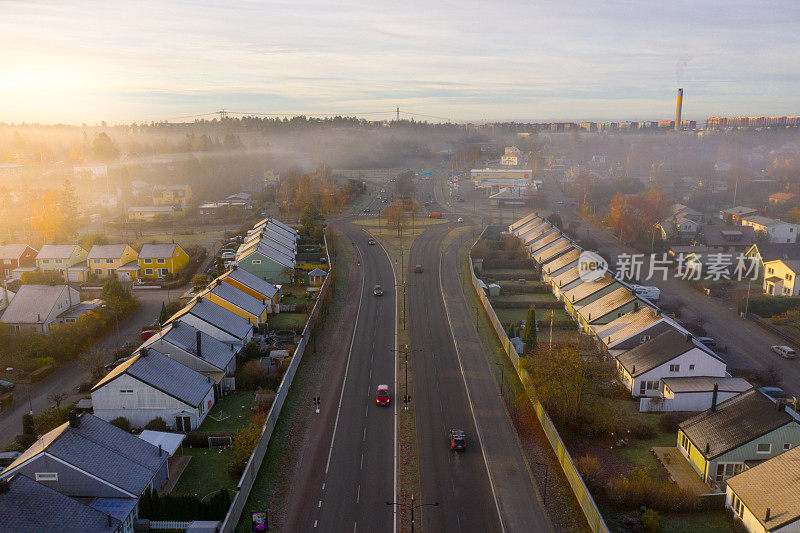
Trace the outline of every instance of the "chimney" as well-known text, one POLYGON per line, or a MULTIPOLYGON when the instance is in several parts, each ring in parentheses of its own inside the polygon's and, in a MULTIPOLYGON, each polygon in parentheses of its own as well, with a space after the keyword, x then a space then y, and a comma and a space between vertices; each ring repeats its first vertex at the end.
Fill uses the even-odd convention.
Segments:
POLYGON ((682 121, 682 108, 683 92, 683 88, 679 88, 677 93, 676 110, 675 127, 675 131, 681 131, 682 121))
POLYGON ((197 356, 202 358, 202 350, 201 331, 197 329, 196 334, 196 348, 197 356))
POLYGON ((717 401, 718 393, 718 383, 715 383, 713 388, 712 395, 712 401, 710 410, 713 412, 716 410, 717 401))
POLYGON ((233 271, 237 270, 238 265, 234 263, 232 266, 232 270, 235 270, 233 271))
POLYGON ((636 370, 636 365, 633 365, 632 368, 631 373, 632 375, 635 374, 636 370))
POLYGON ((70 411, 68 415, 69 427, 75 428, 79 427, 79 419, 76 412, 74 410, 70 411))
POLYGON ((207 382, 211 383, 209 382, 211 382, 210 374, 207 374, 207 382))
POLYGON ((661 316, 661 311, 659 307, 656 311, 656 316, 661 316))
POLYGON ((786 405, 783 400, 778 400, 780 401, 776 402, 777 408, 777 410, 781 412, 785 412, 786 405))
POLYGON ((203 301, 203 297, 201 296, 197 296, 196 299, 197 302, 199 303, 203 301))
POLYGON ((765 522, 769 522, 771 517, 771 508, 767 508, 766 510, 765 517, 765 522))
POLYGON ((158 450, 159 456, 162 456, 162 450, 163 452, 162 446, 160 443, 158 446, 158 450))
POLYGON ((147 357, 149 352, 148 348, 144 347, 139 350, 139 356, 143 358, 143 357, 147 357))
POLYGON ((707 442, 705 448, 705 453, 706 455, 710 453, 710 446, 709 442, 707 442))
POLYGON ((633 311, 636 312, 639 310, 639 304, 638 300, 634 300, 633 311))

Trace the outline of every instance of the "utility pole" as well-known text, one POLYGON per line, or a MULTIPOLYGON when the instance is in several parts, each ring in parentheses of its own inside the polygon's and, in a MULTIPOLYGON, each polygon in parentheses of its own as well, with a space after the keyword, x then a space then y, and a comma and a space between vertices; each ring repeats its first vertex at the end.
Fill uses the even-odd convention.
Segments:
POLYGON ((396 120, 398 123, 400 119, 399 115, 400 111, 399 110, 399 106, 397 106, 396 109, 396 120))

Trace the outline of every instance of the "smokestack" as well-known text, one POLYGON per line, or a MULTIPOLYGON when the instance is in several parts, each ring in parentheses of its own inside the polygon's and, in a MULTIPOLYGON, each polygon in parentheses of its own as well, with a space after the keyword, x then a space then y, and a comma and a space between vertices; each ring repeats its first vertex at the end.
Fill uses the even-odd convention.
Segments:
POLYGON ((202 346, 201 335, 201 331, 197 330, 199 331, 196 331, 196 346, 197 356, 201 358, 202 358, 202 346))
POLYGON ((675 131, 681 131, 682 115, 683 88, 679 88, 677 95, 676 108, 675 131))
POLYGON ((718 391, 718 383, 715 383, 712 393, 712 401, 710 410, 713 412, 716 410, 718 391))

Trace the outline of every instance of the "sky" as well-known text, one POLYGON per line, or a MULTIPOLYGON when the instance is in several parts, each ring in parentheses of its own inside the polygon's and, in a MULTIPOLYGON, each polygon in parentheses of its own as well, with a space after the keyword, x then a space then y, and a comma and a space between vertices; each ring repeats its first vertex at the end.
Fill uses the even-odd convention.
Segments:
POLYGON ((128 1, 0 0, 0 122, 83 123, 176 120, 222 110, 246 113, 338 113, 374 119, 392 118, 398 105, 404 118, 453 121, 650 120, 674 118, 676 88, 685 88, 684 119, 704 120, 707 116, 800 115, 800 2, 780 0, 740 1, 565 0, 441 1, 394 0, 278 1, 128 1))

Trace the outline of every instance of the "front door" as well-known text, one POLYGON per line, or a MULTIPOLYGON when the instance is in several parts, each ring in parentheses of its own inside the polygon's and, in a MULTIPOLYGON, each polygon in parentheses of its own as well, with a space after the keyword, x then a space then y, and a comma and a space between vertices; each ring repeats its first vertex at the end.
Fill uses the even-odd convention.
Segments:
POLYGON ((191 417, 183 415, 179 415, 175 417, 175 422, 176 430, 180 432, 186 432, 191 431, 191 417))

